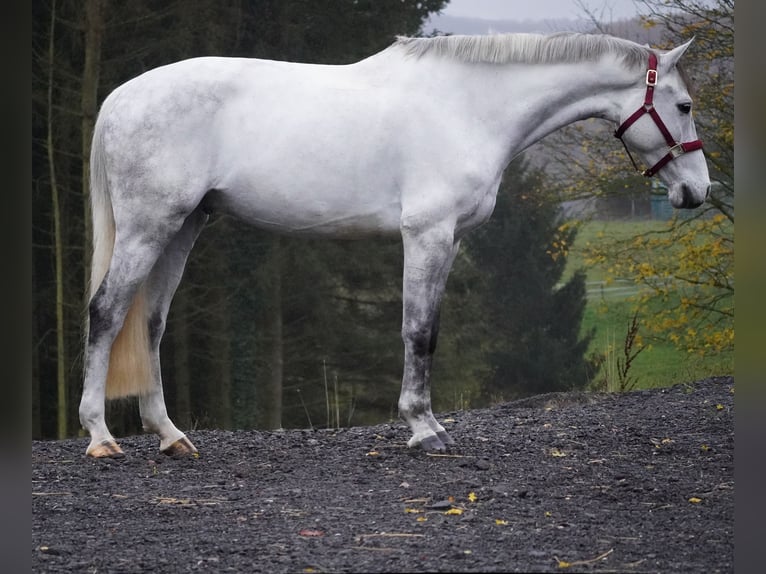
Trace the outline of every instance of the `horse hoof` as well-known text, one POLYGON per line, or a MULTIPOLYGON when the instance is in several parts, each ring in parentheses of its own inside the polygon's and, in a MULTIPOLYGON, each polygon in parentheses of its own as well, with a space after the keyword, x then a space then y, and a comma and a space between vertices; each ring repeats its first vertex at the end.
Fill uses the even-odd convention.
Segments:
POLYGON ((455 443, 454 439, 445 431, 438 431, 436 434, 437 436, 441 441, 444 445, 454 445, 455 443))
POLYGON ((421 447, 427 452, 442 452, 446 451, 446 447, 440 438, 436 435, 432 435, 424 438, 420 443, 421 447))
POLYGON ((198 452, 196 448, 189 439, 184 436, 174 442, 168 447, 162 450, 163 453, 173 458, 181 458, 189 456, 198 456, 198 452))
POLYGON ((120 447, 113 440, 105 440, 95 445, 90 445, 86 452, 87 456, 95 458, 112 458, 117 459, 125 457, 124 453, 120 447))

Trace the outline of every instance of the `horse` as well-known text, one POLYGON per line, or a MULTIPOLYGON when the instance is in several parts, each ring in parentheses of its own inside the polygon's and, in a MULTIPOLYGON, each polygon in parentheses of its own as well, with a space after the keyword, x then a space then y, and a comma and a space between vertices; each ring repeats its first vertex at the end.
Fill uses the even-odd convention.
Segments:
POLYGON ((403 371, 398 410, 412 432, 407 445, 439 453, 455 443, 431 412, 430 372, 439 330, 439 310, 447 279, 462 238, 490 218, 503 171, 515 156, 551 132, 576 121, 596 117, 611 121, 630 156, 650 166, 643 175, 658 175, 667 188, 670 204, 676 208, 698 208, 711 190, 706 160, 696 133, 688 84, 679 61, 693 39, 670 50, 659 50, 606 34, 557 33, 475 36, 397 37, 388 48, 350 65, 319 65, 248 58, 196 57, 149 70, 114 89, 102 103, 93 132, 90 177, 93 249, 87 310, 83 389, 79 409, 80 422, 91 438, 85 454, 92 457, 125 456, 105 423, 105 400, 137 394, 143 430, 159 435, 161 452, 174 456, 198 456, 196 447, 169 419, 163 395, 159 351, 169 309, 194 242, 212 212, 226 214, 275 233, 323 237, 399 237, 403 247, 402 309, 403 371))

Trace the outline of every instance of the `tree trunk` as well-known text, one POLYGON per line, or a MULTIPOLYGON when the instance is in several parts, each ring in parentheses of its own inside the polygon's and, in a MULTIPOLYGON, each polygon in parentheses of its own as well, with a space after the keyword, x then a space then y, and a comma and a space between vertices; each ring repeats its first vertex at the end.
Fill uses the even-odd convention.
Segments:
MULTIPOLYGON (((32 388, 31 395, 32 417, 32 439, 42 439, 42 432, 40 386, 40 356, 37 335, 39 328, 36 320, 33 327, 32 354, 32 388)), ((30 295, 32 300, 33 317, 37 317, 37 289, 35 269, 35 265, 33 261, 31 265, 32 278, 31 285, 32 287, 30 295)))
MULTIPOLYGON (((214 350, 213 355, 218 366, 214 370, 218 375, 210 378, 210 385, 209 396, 216 398, 212 402, 216 407, 215 417, 219 428, 232 429, 232 404, 231 400, 232 390, 231 339, 231 328, 230 311, 225 291, 221 286, 213 290, 213 332, 212 343, 214 350)), ((215 258, 215 267, 214 276, 221 277, 228 277, 228 272, 226 254, 219 252, 215 258)))
POLYGON ((174 371, 176 420, 181 429, 191 429, 191 403, 190 392, 191 378, 189 364, 190 357, 189 350, 188 306, 187 295, 183 289, 179 289, 174 298, 175 320, 173 332, 174 350, 174 371))
POLYGON ((281 278, 282 268, 281 261, 282 253, 280 237, 275 237, 273 241, 271 253, 271 279, 268 311, 269 315, 267 320, 270 337, 269 354, 269 376, 264 395, 265 403, 265 418, 266 428, 271 429, 282 428, 282 405, 284 364, 283 353, 282 283, 281 278))
POLYGON ((56 175, 53 136, 53 95, 54 47, 56 11, 55 0, 53 0, 51 7, 51 16, 49 42, 49 55, 47 105, 47 148, 54 229, 55 293, 56 339, 57 385, 57 439, 67 438, 68 426, 67 421, 68 403, 66 368, 65 326, 63 280, 63 251, 62 228, 61 222, 62 216, 56 175))
POLYGON ((84 213, 83 260, 85 277, 83 293, 88 293, 92 236, 90 212, 89 186, 90 182, 90 153, 92 136, 96 117, 98 110, 98 94, 103 24, 103 18, 100 0, 85 0, 85 17, 84 62, 81 91, 82 184, 83 204, 84 213))

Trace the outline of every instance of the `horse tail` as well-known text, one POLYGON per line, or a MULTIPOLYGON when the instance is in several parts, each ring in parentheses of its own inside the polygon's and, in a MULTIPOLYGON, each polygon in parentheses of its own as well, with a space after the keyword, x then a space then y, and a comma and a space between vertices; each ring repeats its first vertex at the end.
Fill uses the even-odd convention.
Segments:
MULTIPOLYGON (((122 326, 112 345, 106 382, 106 398, 110 399, 145 394, 151 389, 152 379, 151 356, 148 322, 146 287, 143 283, 136 294, 122 326)), ((90 157, 90 192, 93 240, 91 266, 89 301, 93 298, 107 274, 113 254, 115 238, 115 223, 112 203, 108 187, 103 140, 103 129, 104 105, 95 126, 90 157)))

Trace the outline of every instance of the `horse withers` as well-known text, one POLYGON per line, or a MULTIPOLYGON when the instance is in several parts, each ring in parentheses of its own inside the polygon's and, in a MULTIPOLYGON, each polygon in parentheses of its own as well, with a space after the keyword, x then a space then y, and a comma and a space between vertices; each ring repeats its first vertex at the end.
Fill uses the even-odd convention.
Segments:
POLYGON ((151 70, 116 88, 103 103, 94 130, 91 160, 91 195, 94 238, 83 392, 79 410, 82 425, 92 436, 86 454, 96 457, 123 455, 105 422, 105 399, 137 395, 144 429, 159 434, 161 451, 175 455, 196 453, 196 448, 168 417, 163 395, 159 351, 168 311, 192 246, 211 212, 220 212, 279 233, 323 237, 401 236, 404 251, 402 336, 405 350, 399 413, 413 431, 408 445, 441 452, 454 441, 432 415, 429 377, 437 338, 439 308, 447 277, 463 236, 490 218, 503 171, 513 157, 549 133, 578 120, 594 117, 609 119, 628 150, 649 166, 644 175, 656 175, 666 184, 673 207, 694 208, 705 202, 710 185, 706 161, 696 134, 689 92, 678 64, 689 43, 664 52, 611 36, 565 33, 551 35, 520 34, 399 39, 387 49, 354 64, 334 66, 222 57, 194 58, 151 70))

